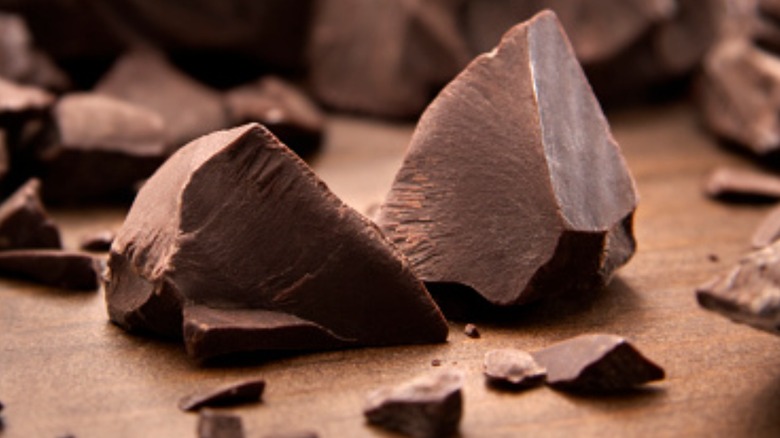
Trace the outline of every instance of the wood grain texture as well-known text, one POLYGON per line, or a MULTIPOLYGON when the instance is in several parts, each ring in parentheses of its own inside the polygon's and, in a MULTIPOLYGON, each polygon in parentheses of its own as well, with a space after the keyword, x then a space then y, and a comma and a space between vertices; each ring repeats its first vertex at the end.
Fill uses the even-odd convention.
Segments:
MULTIPOLYGON (((639 251, 605 291, 575 307, 552 303, 518 311, 515 320, 496 323, 477 321, 482 337, 476 340, 463 335, 463 323, 452 323, 448 343, 439 345, 341 351, 201 368, 187 359, 181 345, 129 335, 108 323, 102 293, 73 293, 6 280, 0 281, 0 399, 5 404, 3 437, 52 437, 71 433, 79 437, 195 436, 197 416, 178 412, 178 398, 197 390, 259 376, 268 381, 263 403, 229 410, 241 415, 250 438, 282 430, 316 430, 324 437, 393 436, 365 425, 361 412, 367 393, 376 387, 398 383, 430 369, 433 358, 466 373, 461 437, 577 436, 780 436, 780 339, 727 320, 697 307, 693 288, 734 263, 750 246, 750 235, 770 206, 720 204, 702 196, 703 177, 717 165, 749 166, 747 162, 716 147, 712 139, 701 133, 689 106, 679 104, 612 114, 613 131, 636 178, 641 198, 635 222, 639 251), (591 331, 610 332, 627 337, 650 358, 666 368, 667 379, 634 394, 620 397, 573 397, 543 387, 517 394, 497 392, 486 387, 481 370, 483 355, 490 349, 515 347, 531 351, 571 336, 591 331), (717 254, 719 261, 710 261, 709 254, 717 254)), ((315 160, 315 169, 343 199, 361 211, 382 197, 398 166, 412 127, 338 117, 329 121, 329 140, 324 154, 315 160)), ((84 234, 121 225, 122 210, 55 211, 55 218, 63 225, 65 246, 73 249, 84 234)))

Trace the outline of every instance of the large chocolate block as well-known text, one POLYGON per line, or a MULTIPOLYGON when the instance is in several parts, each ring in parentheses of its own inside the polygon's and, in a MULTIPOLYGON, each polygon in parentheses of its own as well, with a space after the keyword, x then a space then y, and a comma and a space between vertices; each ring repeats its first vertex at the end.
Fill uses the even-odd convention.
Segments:
POLYGON ((506 306, 524 303, 543 296, 602 286, 633 253, 632 219, 637 200, 634 183, 599 106, 554 14, 547 11, 509 31, 496 49, 477 58, 444 89, 424 113, 416 129, 403 164, 379 213, 378 224, 390 239, 407 255, 416 273, 429 284, 458 284, 472 289, 494 304, 506 306))
POLYGON ((189 354, 198 359, 248 350, 309 350, 353 346, 436 342, 445 341, 448 327, 429 295, 398 252, 369 221, 337 199, 298 157, 258 124, 206 135, 178 151, 144 184, 112 246, 106 288, 109 314, 113 322, 131 331, 150 331, 169 336, 183 335, 189 354))

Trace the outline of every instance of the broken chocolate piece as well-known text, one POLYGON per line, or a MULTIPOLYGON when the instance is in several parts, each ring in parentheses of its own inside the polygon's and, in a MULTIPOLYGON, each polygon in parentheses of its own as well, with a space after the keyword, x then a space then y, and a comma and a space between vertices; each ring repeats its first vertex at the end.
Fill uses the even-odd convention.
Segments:
POLYGON ((728 198, 744 198, 746 199, 757 198, 780 199, 780 176, 749 169, 738 169, 725 167, 721 167, 712 172, 708 178, 705 185, 704 190, 707 195, 711 197, 728 198))
POLYGON ((719 313, 736 322, 746 324, 776 334, 780 334, 780 242, 776 242, 764 248, 753 252, 740 259, 737 265, 697 289, 696 296, 699 304, 706 309, 719 313))
POLYGON ((530 354, 524 351, 516 349, 501 349, 488 351, 484 357, 483 370, 489 384, 496 387, 511 389, 518 389, 532 387, 544 382, 546 376, 546 372, 545 368, 539 365, 530 354))
POLYGON ((405 160, 379 213, 378 225, 409 259, 415 272, 428 284, 454 284, 470 287, 493 304, 505 306, 520 304, 559 292, 595 289, 608 282, 614 271, 632 256, 635 246, 631 225, 636 204, 635 186, 604 116, 554 14, 548 11, 510 30, 493 52, 479 56, 439 94, 423 115, 412 138, 405 160))
POLYGON ((47 249, 15 249, 17 250, 0 251, 0 274, 16 277, 42 284, 66 289, 92 291, 97 289, 99 284, 98 276, 100 271, 99 262, 91 256, 83 253, 70 251, 47 249))
POLYGON ((208 410, 200 411, 197 429, 199 438, 242 438, 245 436, 242 421, 240 417, 236 415, 208 410))
POLYGON ((226 96, 226 102, 232 125, 241 125, 252 122, 257 122, 267 127, 283 143, 302 156, 309 155, 318 149, 322 140, 324 125, 324 115, 306 95, 292 84, 276 76, 267 76, 255 82, 233 89, 226 96))
POLYGON ((16 82, 34 85, 56 90, 63 90, 69 86, 69 81, 67 77, 51 60, 48 56, 33 47, 31 35, 22 17, 12 14, 0 13, 0 77, 16 82))
POLYGON ((79 245, 80 249, 92 252, 108 252, 115 237, 115 232, 108 230, 104 230, 99 232, 85 236, 81 241, 79 245))
POLYGON ((624 338, 615 335, 599 334, 588 334, 574 337, 533 353, 534 360, 547 369, 547 383, 557 389, 579 392, 603 392, 627 390, 648 382, 665 378, 665 374, 663 369, 646 358, 624 338))
POLYGON ((169 336, 183 336, 188 351, 196 360, 236 352, 259 350, 313 350, 346 347, 438 342, 446 340, 448 326, 427 292, 406 264, 403 256, 388 243, 376 227, 333 195, 308 166, 264 128, 254 124, 208 135, 179 150, 144 184, 112 246, 105 289, 110 319, 128 330, 150 331, 169 336))
POLYGON ((264 379, 255 379, 233 384, 226 385, 215 389, 199 393, 189 395, 181 399, 178 405, 181 410, 186 411, 195 411, 207 406, 211 407, 220 406, 231 406, 252 403, 256 403, 260 401, 266 384, 264 379))
POLYGON ((40 181, 36 179, 31 179, 17 190, 0 205, 0 250, 28 248, 62 248, 59 229, 47 213, 40 199, 40 181))
POLYGON ((472 338, 480 338, 480 333, 476 325, 470 323, 465 326, 464 330, 464 334, 469 337, 472 338))
POLYGON ((780 207, 775 207, 768 213, 759 225, 752 236, 751 241, 752 245, 755 249, 759 249, 768 246, 780 238, 780 207))
POLYGON ((93 93, 74 93, 61 98, 53 109, 52 120, 45 137, 36 149, 36 155, 45 189, 44 195, 47 200, 63 201, 103 199, 132 193, 134 184, 153 173, 166 157, 164 122, 157 114, 141 107, 106 96, 93 93))
POLYGON ((457 432, 462 415, 462 394, 463 374, 453 370, 445 370, 419 377, 393 388, 383 388, 370 394, 364 412, 369 423, 393 431, 413 437, 428 438, 452 436, 457 432))
POLYGON ((170 65, 162 55, 151 51, 135 51, 121 57, 95 88, 96 92, 112 96, 151 110, 159 114, 165 122, 166 142, 170 153, 186 143, 203 134, 228 126, 226 110, 220 97, 216 92, 186 76, 170 65))

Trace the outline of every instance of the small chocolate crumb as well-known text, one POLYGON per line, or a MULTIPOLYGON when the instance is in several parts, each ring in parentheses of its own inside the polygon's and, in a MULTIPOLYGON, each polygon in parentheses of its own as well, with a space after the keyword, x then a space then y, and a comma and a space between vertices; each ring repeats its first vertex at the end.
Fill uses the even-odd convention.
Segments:
POLYGON ((236 415, 208 410, 200 411, 197 429, 199 438, 244 438, 244 433, 242 421, 240 417, 236 415))
POLYGON ((464 330, 464 334, 469 337, 472 338, 480 338, 481 336, 480 332, 477 326, 473 324, 470 323, 465 326, 464 330))
POLYGON ((546 370, 535 361, 532 355, 524 351, 510 348, 506 349, 492 350, 486 353, 484 360, 484 373, 487 378, 488 383, 492 386, 504 389, 519 389, 526 388, 537 385, 545 381, 546 374, 546 370))
POLYGON ((431 362, 431 366, 432 366, 436 367, 441 366, 442 363, 440 359, 433 359, 431 362))
POLYGON ((109 251, 115 235, 114 231, 107 230, 103 230, 83 237, 79 245, 80 249, 93 252, 105 252, 109 251))
POLYGON ((383 388, 370 394, 364 413, 369 423, 393 431, 414 437, 448 437, 456 433, 462 416, 462 395, 463 373, 453 370, 443 370, 435 373, 423 375, 393 388, 383 388))
POLYGON ((707 255, 708 259, 708 260, 714 263, 718 262, 720 261, 720 257, 716 254, 715 253, 711 253, 707 255))
POLYGON ((228 406, 259 402, 261 399, 265 386, 265 381, 262 379, 254 379, 235 384, 231 384, 219 387, 215 389, 189 395, 180 400, 178 405, 181 410, 186 411, 195 411, 207 406, 228 406))

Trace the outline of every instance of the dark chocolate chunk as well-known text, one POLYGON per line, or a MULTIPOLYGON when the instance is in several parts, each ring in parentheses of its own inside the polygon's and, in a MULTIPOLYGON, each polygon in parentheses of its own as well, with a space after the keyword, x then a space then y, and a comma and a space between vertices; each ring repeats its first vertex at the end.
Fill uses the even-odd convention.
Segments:
POLYGON ((197 429, 199 438, 242 438, 245 436, 242 421, 240 417, 236 415, 208 410, 203 410, 199 415, 197 429))
POLYGON ((83 237, 79 245, 80 249, 93 252, 108 252, 115 237, 115 232, 108 230, 104 230, 83 237))
POLYGON ((632 256, 635 246, 631 227, 637 199, 633 181, 598 104, 554 14, 548 11, 509 30, 496 50, 478 57, 440 93, 423 115, 412 138, 405 160, 379 213, 378 223, 387 236, 407 255, 416 273, 428 284, 457 284, 471 288, 493 304, 507 306, 574 289, 595 289, 608 282, 614 271, 632 256))
POLYGON ((189 395, 181 399, 178 405, 181 410, 188 411, 196 411, 204 407, 227 406, 231 406, 252 403, 256 403, 260 401, 266 384, 264 379, 253 379, 234 384, 225 385, 215 389, 189 395))
POLYGON ((736 322, 746 324, 776 334, 780 334, 780 242, 776 242, 764 248, 753 252, 740 259, 737 265, 698 288, 696 292, 698 303, 703 307, 721 314, 736 322))
POLYGON ((0 274, 16 277, 46 285, 75 290, 97 290, 99 283, 99 275, 100 269, 99 262, 91 256, 83 253, 70 251, 47 249, 19 249, 15 250, 0 251, 0 274))
POLYGON ((457 27, 457 2, 442 0, 403 2, 395 0, 377 0, 370 2, 359 0, 325 0, 317 3, 309 50, 310 78, 314 94, 324 103, 336 109, 390 117, 410 117, 418 115, 429 101, 436 89, 453 77, 468 61, 468 49, 457 27))
POLYGON ((465 326, 464 330, 464 334, 469 337, 474 338, 480 338, 481 335, 479 330, 477 326, 469 323, 465 326))
POLYGON ((421 376, 396 387, 380 389, 370 394, 364 412, 368 422, 374 425, 409 436, 423 438, 450 437, 457 433, 462 415, 463 403, 462 398, 463 374, 453 370, 443 370, 438 372, 421 376))
POLYGON ((111 249, 106 287, 109 314, 113 322, 129 330, 150 331, 169 336, 183 336, 187 350, 196 360, 234 352, 261 350, 313 350, 345 347, 437 342, 446 340, 447 324, 423 286, 411 271, 402 255, 392 247, 375 226, 335 197, 302 161, 260 125, 249 125, 205 136, 178 151, 143 185, 111 249))
POLYGON ((48 56, 34 48, 31 34, 21 16, 10 14, 0 13, 0 76, 9 80, 27 84, 35 85, 51 89, 60 90, 68 88, 70 84, 67 77, 51 60, 48 56))
POLYGON ((28 248, 62 248, 59 229, 47 213, 40 199, 40 181, 32 178, 18 189, 0 205, 0 250, 28 248))
POLYGON ((665 374, 663 369, 646 358, 624 338, 615 335, 597 334, 588 334, 574 337, 533 353, 534 360, 547 369, 547 383, 557 389, 578 392, 605 392, 627 390, 648 382, 663 379, 665 374))
POLYGON ((532 355, 524 351, 516 349, 501 349, 488 351, 484 357, 483 370, 489 384, 499 388, 516 389, 526 388, 538 385, 544 382, 546 377, 546 372, 545 368, 536 363, 532 355))
POLYGON ((752 246, 757 249, 765 247, 776 241, 780 236, 780 207, 775 207, 767 214, 754 232, 751 239, 752 246))
POLYGON ((747 169, 740 169, 725 167, 721 167, 712 172, 705 183, 704 191, 709 197, 732 198, 761 198, 780 199, 780 176, 775 175, 755 170, 747 169))
POLYGON ((257 122, 266 126, 283 143, 302 156, 309 155, 318 149, 322 140, 325 121, 324 115, 306 95, 292 84, 276 76, 267 76, 253 83, 236 88, 227 93, 226 102, 232 125, 241 125, 252 122, 257 122))
POLYGON ((134 51, 121 57, 95 87, 96 92, 109 95, 157 112, 165 122, 166 142, 170 151, 174 151, 186 143, 203 134, 228 126, 226 109, 219 94, 179 72, 160 54, 150 51, 134 51))

